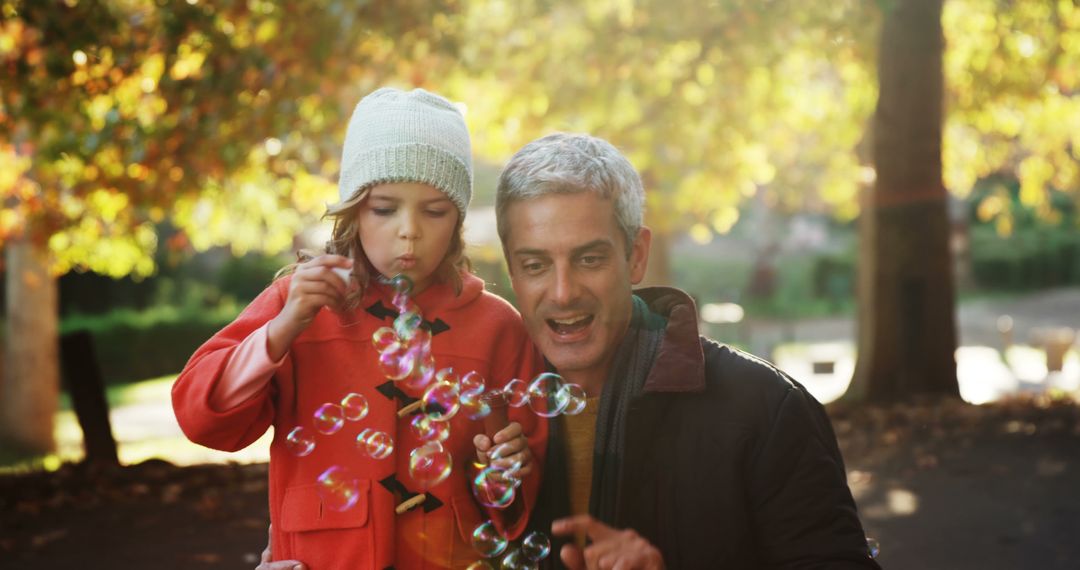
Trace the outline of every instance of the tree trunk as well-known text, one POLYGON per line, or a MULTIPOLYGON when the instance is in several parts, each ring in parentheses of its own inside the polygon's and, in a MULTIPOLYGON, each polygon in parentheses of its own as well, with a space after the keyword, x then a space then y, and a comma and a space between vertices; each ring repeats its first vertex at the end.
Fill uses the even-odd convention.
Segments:
POLYGON ((5 336, 3 381, 0 385, 0 437, 21 450, 37 454, 48 453, 55 449, 53 422, 58 405, 59 389, 58 328, 57 282, 49 272, 48 254, 45 246, 28 240, 11 240, 6 245, 7 316, 5 336))
POLYGON ((879 66, 880 93, 873 125, 873 153, 877 177, 873 187, 864 198, 860 225, 858 361, 848 398, 887 402, 919 394, 958 395, 955 358, 956 336, 953 268, 949 246, 949 221, 941 168, 941 140, 943 112, 943 35, 941 25, 942 0, 896 0, 889 3, 883 25, 879 66))

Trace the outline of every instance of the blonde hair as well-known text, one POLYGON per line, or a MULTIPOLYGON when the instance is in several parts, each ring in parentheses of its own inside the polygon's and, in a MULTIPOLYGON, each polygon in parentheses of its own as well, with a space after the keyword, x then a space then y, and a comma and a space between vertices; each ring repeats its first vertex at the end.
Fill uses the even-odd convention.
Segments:
MULTIPOLYGON (((275 280, 293 273, 299 265, 323 253, 348 257, 354 261, 352 274, 359 286, 351 291, 346 298, 344 309, 349 310, 357 308, 370 283, 371 276, 377 272, 365 254, 359 236, 358 210, 374 185, 359 189, 350 199, 328 207, 323 219, 333 220, 333 228, 330 240, 326 244, 324 252, 314 252, 310 250, 297 251, 297 261, 282 268, 275 276, 275 280)), ((460 294, 463 287, 462 273, 472 272, 472 265, 465 253, 463 224, 464 213, 460 212, 446 255, 434 272, 435 281, 449 284, 454 288, 455 294, 460 294)))

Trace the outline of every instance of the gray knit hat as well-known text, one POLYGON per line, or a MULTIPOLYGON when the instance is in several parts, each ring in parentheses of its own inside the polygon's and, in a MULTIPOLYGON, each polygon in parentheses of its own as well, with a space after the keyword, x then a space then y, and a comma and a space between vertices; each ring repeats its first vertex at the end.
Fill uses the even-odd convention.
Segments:
POLYGON ((452 103, 443 97, 421 89, 406 92, 392 88, 381 88, 364 97, 356 106, 349 123, 343 149, 339 185, 340 198, 344 203, 359 190, 384 182, 420 182, 432 185, 446 194, 464 217, 471 199, 473 177, 470 138, 462 115, 452 103))

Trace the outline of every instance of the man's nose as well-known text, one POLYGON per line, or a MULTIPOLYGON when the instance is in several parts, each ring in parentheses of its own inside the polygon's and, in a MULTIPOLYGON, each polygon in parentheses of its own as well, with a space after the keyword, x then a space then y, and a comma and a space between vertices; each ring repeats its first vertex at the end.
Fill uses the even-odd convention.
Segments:
POLYGON ((580 292, 580 288, 575 274, 570 267, 562 267, 556 266, 554 269, 554 281, 550 293, 552 301, 562 306, 571 305, 578 297, 580 292))

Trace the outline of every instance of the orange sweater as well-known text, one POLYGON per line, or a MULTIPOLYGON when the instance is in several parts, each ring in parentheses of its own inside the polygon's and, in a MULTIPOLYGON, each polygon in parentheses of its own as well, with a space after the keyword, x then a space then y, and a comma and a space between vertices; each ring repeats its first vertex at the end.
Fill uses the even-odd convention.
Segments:
MULTIPOLYGON (((244 402, 223 411, 210 405, 210 396, 240 344, 281 311, 287 297, 289 277, 274 282, 233 321, 196 351, 173 386, 173 405, 180 426, 192 441, 227 452, 244 448, 274 425, 269 481, 273 559, 299 559, 313 570, 396 567, 400 569, 442 568, 477 559, 468 544, 472 530, 486 518, 494 518, 512 539, 523 531, 537 489, 539 468, 526 479, 515 502, 523 502, 524 510, 513 520, 502 520, 506 511, 483 512, 471 495, 468 477, 475 454, 472 437, 483 432, 482 422, 469 420, 461 412, 451 420, 451 435, 443 444, 453 457, 453 470, 449 478, 430 489, 423 505, 398 516, 394 508, 403 500, 402 487, 411 494, 425 491, 408 474, 409 454, 418 444, 409 427, 410 416, 398 420, 396 411, 408 403, 397 390, 414 399, 421 394, 386 379, 379 370, 371 338, 375 329, 392 324, 395 313, 387 287, 371 285, 357 310, 341 318, 325 308, 296 340, 266 386, 244 402), (339 402, 348 392, 361 392, 370 402, 369 416, 358 422, 348 422, 340 432, 327 436, 311 430, 312 413, 324 402, 339 402), (333 464, 345 467, 359 478, 360 496, 355 506, 343 513, 323 507, 315 485, 318 475, 333 464), (375 460, 356 448, 355 437, 364 427, 382 431, 394 438, 394 452, 385 459, 375 460), (313 454, 298 459, 284 447, 285 436, 298 424, 317 435, 313 454)), ((488 389, 502 386, 512 378, 530 379, 541 370, 542 361, 531 343, 516 311, 505 301, 485 291, 481 279, 465 274, 463 292, 455 296, 450 286, 435 284, 414 298, 433 330, 432 351, 438 369, 451 367, 460 374, 474 370, 486 379, 488 389)), ((542 465, 546 425, 525 408, 510 409, 510 420, 522 423, 538 466, 542 465)))

